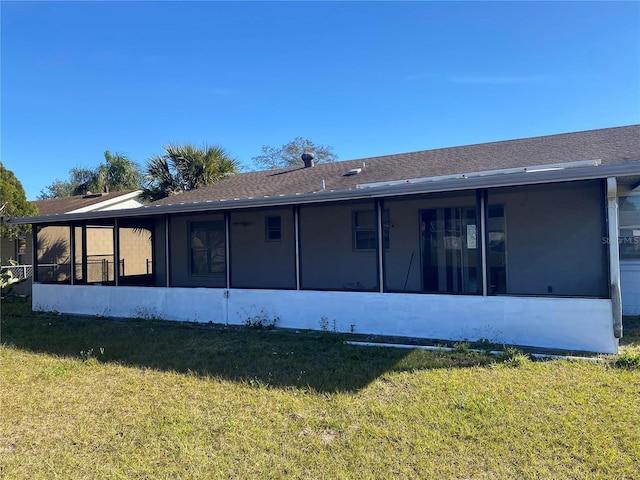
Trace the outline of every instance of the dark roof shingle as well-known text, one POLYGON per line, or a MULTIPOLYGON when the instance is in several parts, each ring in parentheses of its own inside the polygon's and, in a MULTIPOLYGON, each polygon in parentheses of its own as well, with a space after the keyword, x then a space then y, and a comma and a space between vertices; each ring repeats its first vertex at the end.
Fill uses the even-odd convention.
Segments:
POLYGON ((320 191, 324 182, 327 191, 340 191, 353 189, 362 184, 520 167, 600 159, 603 165, 640 161, 640 125, 594 130, 431 150, 320 164, 310 168, 298 167, 274 170, 249 172, 230 177, 211 186, 186 192, 154 202, 151 206, 166 205, 310 193, 320 191), (363 168, 357 175, 347 175, 352 168, 363 168))

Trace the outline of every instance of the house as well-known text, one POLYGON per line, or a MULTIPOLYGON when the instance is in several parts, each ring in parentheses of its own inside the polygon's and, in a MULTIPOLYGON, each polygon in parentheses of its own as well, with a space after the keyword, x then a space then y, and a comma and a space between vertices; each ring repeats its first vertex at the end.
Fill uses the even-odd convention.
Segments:
POLYGON ((34 225, 34 241, 40 251, 54 232, 61 252, 55 268, 64 275, 50 275, 38 265, 33 291, 33 308, 72 313, 120 316, 157 316, 172 320, 240 324, 250 317, 278 318, 279 327, 319 329, 328 320, 340 331, 453 340, 487 339, 494 342, 540 347, 615 353, 622 333, 621 287, 630 314, 639 309, 640 219, 640 125, 628 126, 416 152, 317 165, 306 155, 304 167, 244 173, 224 180, 215 185, 174 196, 137 209, 85 212, 11 220, 34 225), (102 260, 114 266, 113 276, 92 279, 88 267, 96 231, 107 232, 109 246, 102 260), (146 270, 128 270, 137 248, 151 256, 146 270))

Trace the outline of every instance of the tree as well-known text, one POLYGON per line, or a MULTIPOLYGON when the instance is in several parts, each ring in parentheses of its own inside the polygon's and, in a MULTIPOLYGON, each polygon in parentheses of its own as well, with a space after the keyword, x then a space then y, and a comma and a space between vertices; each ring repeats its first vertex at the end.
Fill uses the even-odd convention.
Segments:
POLYGON ((147 185, 142 196, 148 200, 153 201, 183 192, 211 185, 228 176, 238 173, 240 165, 238 161, 230 156, 221 146, 204 146, 200 148, 188 145, 165 145, 165 154, 153 157, 148 161, 146 175, 147 185))
POLYGON ((301 157, 303 153, 314 153, 314 163, 324 163, 336 161, 338 157, 333 151, 333 146, 317 145, 310 140, 302 137, 296 137, 294 140, 278 148, 271 147, 266 145, 262 146, 261 155, 252 158, 254 164, 257 169, 272 169, 299 166, 303 166, 304 163, 301 157))
POLYGON ((116 153, 112 155, 108 150, 104 152, 105 164, 99 166, 97 171, 96 186, 101 187, 103 191, 118 191, 139 189, 142 184, 144 178, 139 166, 125 155, 116 153))
POLYGON ((67 197, 72 195, 75 187, 70 181, 65 181, 57 179, 52 183, 44 188, 46 189, 41 190, 37 198, 39 200, 54 198, 67 197))
POLYGON ((37 215, 38 211, 34 204, 27 201, 24 189, 21 183, 10 170, 6 169, 0 161, 0 216, 3 220, 0 224, 0 235, 4 238, 13 238, 30 231, 30 226, 12 226, 5 224, 4 220, 9 218, 31 216, 37 215))
POLYGON ((113 191, 135 190, 141 188, 143 177, 139 166, 125 155, 117 153, 112 154, 108 151, 104 152, 105 163, 100 165, 95 168, 75 167, 69 171, 69 180, 65 181, 57 179, 39 194, 38 199, 55 198, 76 195, 83 195, 88 192, 99 193, 113 191))

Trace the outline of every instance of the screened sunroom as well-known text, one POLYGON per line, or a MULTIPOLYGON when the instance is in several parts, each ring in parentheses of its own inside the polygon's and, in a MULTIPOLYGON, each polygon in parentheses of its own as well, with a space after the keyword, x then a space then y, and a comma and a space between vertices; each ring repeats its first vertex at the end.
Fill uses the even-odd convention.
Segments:
POLYGON ((318 329, 328 318, 338 331, 450 340, 488 339, 495 342, 551 348, 615 353, 622 330, 621 292, 634 279, 636 224, 635 196, 640 178, 640 127, 633 126, 396 155, 313 166, 246 173, 136 209, 74 213, 12 220, 33 225, 35 275, 33 288, 34 308, 73 313, 128 317, 146 315, 173 320, 241 324, 255 314, 277 319, 280 327, 318 329))
POLYGON ((46 283, 145 286, 380 292, 467 295, 519 295, 606 298, 608 294, 608 258, 606 242, 606 218, 602 200, 605 196, 601 180, 439 193, 299 205, 107 219, 36 226, 37 282, 46 283))

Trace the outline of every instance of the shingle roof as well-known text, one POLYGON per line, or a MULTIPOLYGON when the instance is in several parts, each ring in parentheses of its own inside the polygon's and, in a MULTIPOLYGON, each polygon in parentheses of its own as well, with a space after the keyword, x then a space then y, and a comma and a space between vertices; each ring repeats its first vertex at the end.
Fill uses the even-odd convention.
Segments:
POLYGON ((166 205, 296 194, 312 193, 321 190, 323 181, 327 191, 340 191, 353 189, 360 184, 511 168, 598 159, 605 165, 640 161, 640 125, 595 130, 430 150, 322 164, 309 168, 299 167, 243 173, 223 180, 214 185, 186 192, 154 202, 151 206, 166 205), (363 168, 357 175, 346 175, 352 168, 363 168))
POLYGON ((131 193, 132 191, 125 191, 88 195, 81 195, 48 199, 42 200, 37 200, 32 202, 38 209, 38 216, 63 214, 74 211, 78 209, 97 204, 131 193))

